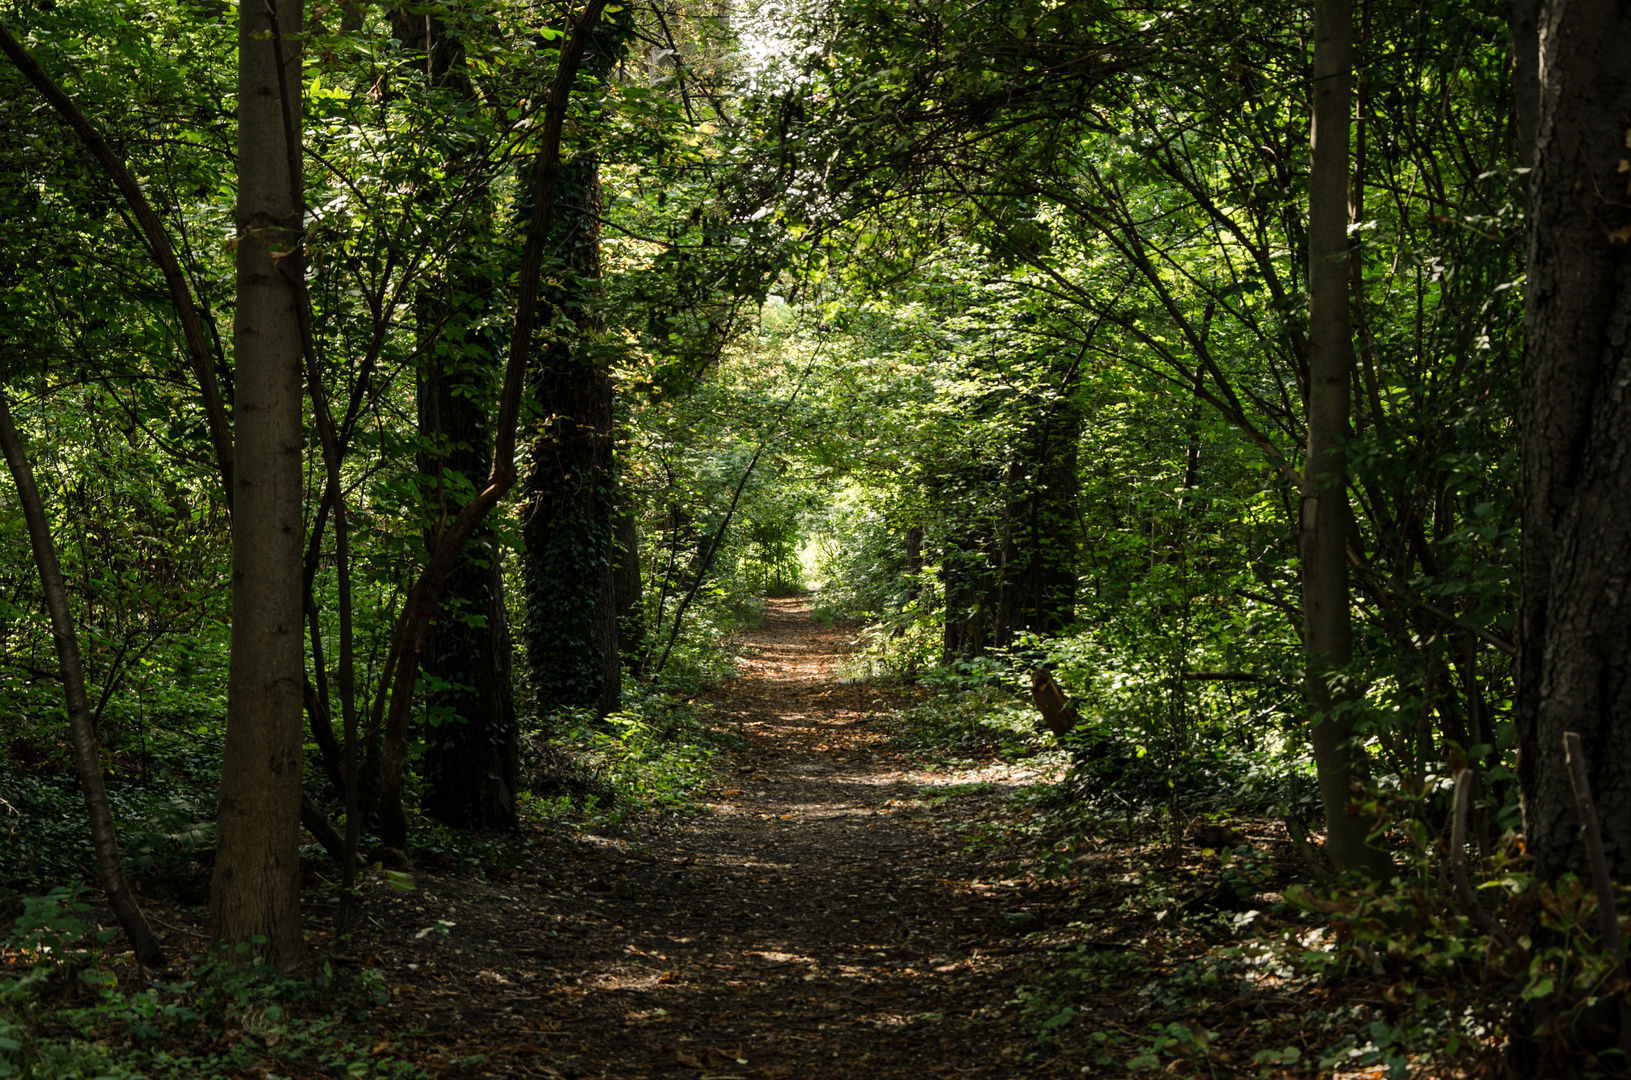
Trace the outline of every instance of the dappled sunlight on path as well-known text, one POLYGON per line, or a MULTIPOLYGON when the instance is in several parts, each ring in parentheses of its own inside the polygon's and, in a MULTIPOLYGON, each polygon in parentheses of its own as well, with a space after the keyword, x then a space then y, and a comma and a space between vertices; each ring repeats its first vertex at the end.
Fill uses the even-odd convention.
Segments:
MULTIPOLYGON (((762 627, 739 638, 741 677, 696 698, 747 738, 698 815, 595 831, 537 830, 520 865, 479 875, 419 868, 412 893, 369 885, 367 933, 341 961, 377 971, 390 1000, 368 1014, 382 1038, 374 1052, 409 1060, 435 1077, 543 1077, 559 1080, 689 1077, 695 1080, 919 1080, 924 1077, 1080 1076, 1081 1057, 1038 1042, 1018 1003, 1028 959, 1047 946, 1026 935, 1076 918, 1063 888, 1011 873, 978 838, 1008 788, 1046 778, 1036 766, 983 761, 933 771, 892 744, 885 719, 915 696, 842 677, 848 634, 813 624, 801 600, 772 600, 762 627), (951 786, 986 785, 979 797, 932 797, 951 786)), ((307 925, 325 921, 314 900, 307 925)))
POLYGON ((729 778, 709 795, 712 812, 639 843, 590 838, 551 869, 556 880, 536 912, 552 936, 531 970, 529 1020, 559 1039, 510 1058, 514 1075, 621 1078, 665 1075, 755 1078, 979 1076, 1076 1075, 1076 1067, 1052 1061, 1011 1014, 1018 972, 1012 925, 1036 925, 1045 899, 1030 885, 1006 878, 963 840, 976 824, 971 808, 920 797, 929 784, 1035 782, 1035 768, 972 763, 956 774, 929 771, 893 750, 881 719, 911 699, 841 677, 848 634, 812 623, 802 600, 771 600, 763 626, 739 639, 741 678, 702 699, 749 739, 729 778))

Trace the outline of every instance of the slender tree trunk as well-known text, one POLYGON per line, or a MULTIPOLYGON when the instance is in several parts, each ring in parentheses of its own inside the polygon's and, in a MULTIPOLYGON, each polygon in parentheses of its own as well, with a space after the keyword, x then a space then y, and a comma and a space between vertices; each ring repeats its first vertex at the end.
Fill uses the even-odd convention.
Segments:
POLYGON ((1540 0, 1509 0, 1508 6, 1513 57, 1512 71, 1516 138, 1517 163, 1520 167, 1533 168, 1535 164, 1536 136, 1540 106, 1538 17, 1540 0))
POLYGON ((625 666, 631 668, 636 676, 641 675, 640 662, 647 648, 647 632, 642 596, 642 580, 638 522, 633 501, 626 490, 620 493, 616 511, 616 560, 614 568, 615 609, 618 621, 618 648, 625 666))
MULTIPOLYGON (((301 243, 298 180, 289 163, 300 160, 298 148, 285 145, 288 134, 300 136, 300 51, 295 38, 285 38, 280 48, 287 68, 279 77, 271 13, 265 5, 245 4, 239 10, 237 307, 235 320, 236 398, 231 656, 228 691, 228 727, 223 761, 211 909, 217 937, 235 943, 263 936, 265 957, 283 970, 299 968, 307 957, 300 924, 298 855, 301 801, 303 656, 301 576, 303 427, 299 300, 293 284, 278 272, 276 262, 301 243), (286 88, 290 115, 281 112, 286 88)), ((286 31, 303 26, 302 0, 276 0, 276 23, 286 31)))
POLYGON ((64 687, 75 765, 86 805, 99 879, 117 919, 133 947, 138 960, 149 967, 162 967, 166 961, 125 879, 93 729, 74 621, 44 507, 20 436, 17 432, 4 391, 0 391, 0 443, 17 489, 51 622, 64 687))
POLYGON ((1314 21, 1313 116, 1309 197, 1310 379, 1307 406, 1308 447, 1301 501, 1301 562, 1305 660, 1312 745, 1327 824, 1327 853, 1337 870, 1387 871, 1387 857, 1365 843, 1372 821, 1347 813, 1351 782, 1362 773, 1362 753, 1348 746, 1354 722, 1338 708, 1354 699, 1351 689, 1334 681, 1353 658, 1346 547, 1349 518, 1343 443, 1349 432, 1349 386, 1353 365, 1347 260, 1348 186, 1352 27, 1349 0, 1316 0, 1314 21))

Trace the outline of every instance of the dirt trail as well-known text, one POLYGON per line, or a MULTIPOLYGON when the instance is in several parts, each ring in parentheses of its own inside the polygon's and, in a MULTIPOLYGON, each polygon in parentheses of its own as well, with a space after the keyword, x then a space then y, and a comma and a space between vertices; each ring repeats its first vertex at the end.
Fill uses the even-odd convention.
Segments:
MULTIPOLYGON (((891 748, 875 715, 897 705, 867 686, 837 680, 846 634, 814 626, 800 600, 775 600, 761 629, 742 638, 744 675, 710 699, 719 714, 739 722, 751 743, 711 813, 653 835, 547 841, 532 881, 490 883, 426 876, 418 892, 386 901, 375 923, 391 1004, 373 1014, 401 1041, 401 1054, 441 1075, 642 1078, 858 1078, 1074 1076, 1081 1065, 1052 1058, 1016 1020, 1014 999, 1026 932, 1070 918, 1057 892, 1011 879, 966 843, 968 800, 923 800, 919 789, 953 778, 920 772, 891 748), (438 919, 453 923, 447 934, 421 932, 438 919)), ((997 764, 955 777, 956 781, 1019 782, 1027 770, 997 764)))

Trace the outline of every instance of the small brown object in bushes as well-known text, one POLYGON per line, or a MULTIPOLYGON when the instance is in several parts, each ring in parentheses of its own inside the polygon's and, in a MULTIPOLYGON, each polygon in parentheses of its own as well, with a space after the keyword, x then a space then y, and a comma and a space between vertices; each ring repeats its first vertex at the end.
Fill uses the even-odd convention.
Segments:
POLYGON ((1033 700, 1049 730, 1058 738, 1066 736, 1077 724, 1079 717, 1074 707, 1068 703, 1061 689, 1049 670, 1038 668, 1032 673, 1032 694, 1033 700))

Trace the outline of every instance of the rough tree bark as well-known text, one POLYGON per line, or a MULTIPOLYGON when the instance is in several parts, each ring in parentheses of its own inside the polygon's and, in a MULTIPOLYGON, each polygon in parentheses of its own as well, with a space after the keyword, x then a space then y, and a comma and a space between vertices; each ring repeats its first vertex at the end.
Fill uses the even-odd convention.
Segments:
POLYGON ((515 316, 493 428, 494 448, 486 484, 434 538, 427 563, 408 592, 383 667, 384 677, 376 695, 371 723, 383 731, 381 752, 380 831, 386 846, 402 850, 407 840, 407 824, 402 805, 402 778, 407 762, 408 731, 425 636, 461 551, 491 510, 516 482, 515 445, 528 359, 535 331, 540 278, 545 248, 553 230, 554 207, 560 163, 560 142, 569 99, 583 55, 600 21, 608 0, 588 0, 563 50, 545 109, 540 148, 530 180, 533 206, 519 272, 515 316))
MULTIPOLYGON (((503 575, 494 528, 484 521, 466 545, 447 581, 444 605, 431 626, 424 645, 423 670, 442 687, 426 693, 427 711, 441 718, 422 733, 427 746, 425 810, 444 823, 463 828, 509 828, 515 824, 519 765, 518 733, 511 675, 511 642, 504 596, 503 575)), ((494 286, 457 251, 449 261, 440 295, 428 291, 420 300, 421 340, 426 344, 425 371, 418 388, 419 428, 427 447, 419 459, 424 486, 438 503, 442 519, 455 515, 464 502, 458 492, 475 489, 490 461, 492 447, 490 402, 499 376, 502 345, 484 325, 494 286)), ((396 8, 389 13, 393 32, 433 85, 448 87, 472 104, 479 100, 466 75, 464 43, 436 16, 396 8)), ((485 200, 485 190, 471 197, 485 200)))
POLYGON ((526 642, 537 711, 541 716, 560 708, 592 706, 602 715, 618 706, 620 670, 614 588, 615 478, 613 472, 613 383, 603 364, 594 354, 600 319, 591 306, 600 274, 599 235, 601 188, 597 161, 587 154, 563 165, 556 250, 566 281, 552 298, 568 329, 541 355, 534 391, 540 414, 549 420, 533 445, 534 468, 524 482, 523 524, 526 642))
MULTIPOLYGON (((491 525, 484 523, 466 546, 447 581, 446 602, 432 624, 424 645, 423 669, 443 686, 426 693, 426 703, 442 720, 422 732, 427 746, 425 809, 443 823, 464 828, 509 828, 515 824, 519 766, 518 730, 511 676, 511 644, 499 547, 491 525)), ((476 479, 490 456, 489 418, 470 382, 473 373, 448 371, 433 357, 421 391, 421 430, 436 441, 439 450, 423 454, 425 472, 476 479)), ((456 512, 461 500, 452 499, 448 510, 456 512)))
POLYGON ((117 920, 129 939, 139 962, 150 967, 162 967, 166 959, 126 881, 92 725, 92 713, 86 692, 77 633, 44 506, 4 392, 0 390, 0 444, 17 489, 51 622, 64 690, 75 764, 88 816, 99 880, 117 920))
POLYGON ((1363 758, 1348 745, 1354 724, 1339 708, 1353 697, 1347 687, 1334 685, 1334 676, 1352 661, 1352 636, 1346 544, 1350 513, 1343 442, 1349 433, 1349 388, 1353 362, 1348 286, 1348 221, 1352 18, 1349 0, 1317 0, 1314 10, 1313 110, 1309 188, 1308 266, 1310 299, 1307 413, 1308 445, 1301 497, 1300 554, 1307 703, 1311 722, 1311 739, 1327 826, 1326 853, 1339 871, 1360 870, 1383 875, 1389 867, 1387 856, 1365 843, 1372 821, 1347 813, 1351 782, 1363 769, 1363 758))
POLYGON ((299 179, 289 165, 300 160, 298 148, 285 144, 301 132, 300 50, 294 37, 274 43, 274 23, 285 30, 303 26, 302 0, 276 0, 275 16, 268 5, 246 4, 239 8, 237 267, 237 304, 234 329, 236 372, 231 656, 229 669, 228 719, 218 811, 218 834, 211 904, 216 936, 237 943, 264 936, 264 958, 284 970, 299 968, 307 957, 300 924, 298 856, 301 800, 303 651, 301 579, 303 426, 302 349, 297 291, 275 264, 301 243, 299 179), (288 66, 280 75, 277 56, 288 66))
POLYGON ((1542 880, 1570 871, 1586 877, 1587 865, 1561 737, 1577 730, 1587 751, 1588 779, 1597 804, 1612 878, 1631 882, 1631 599, 1626 590, 1631 557, 1631 200, 1626 195, 1627 141, 1631 123, 1631 9, 1608 0, 1545 4, 1540 15, 1539 111, 1529 224, 1522 424, 1523 538, 1516 721, 1521 749, 1519 772, 1527 845, 1542 880))

